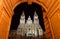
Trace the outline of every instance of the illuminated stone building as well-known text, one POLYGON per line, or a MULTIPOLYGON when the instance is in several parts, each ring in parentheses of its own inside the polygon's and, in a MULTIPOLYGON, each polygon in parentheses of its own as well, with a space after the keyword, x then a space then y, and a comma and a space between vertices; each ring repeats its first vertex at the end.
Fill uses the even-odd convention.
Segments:
POLYGON ((29 15, 27 22, 26 20, 26 24, 25 21, 25 15, 24 14, 21 16, 20 23, 17 29, 17 34, 19 35, 26 36, 24 35, 29 36, 36 36, 41 35, 39 36, 43 35, 43 31, 40 25, 39 26, 39 22, 38 15, 36 13, 35 11, 34 17, 34 21, 33 23, 31 19, 29 15))

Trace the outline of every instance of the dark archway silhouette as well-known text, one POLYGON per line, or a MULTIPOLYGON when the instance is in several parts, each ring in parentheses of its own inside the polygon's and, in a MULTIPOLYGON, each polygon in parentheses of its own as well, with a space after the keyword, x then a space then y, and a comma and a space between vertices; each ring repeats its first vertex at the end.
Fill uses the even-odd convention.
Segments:
POLYGON ((33 20, 34 12, 36 11, 38 15, 39 21, 40 24, 43 30, 45 31, 44 20, 43 22, 44 18, 43 20, 43 14, 42 7, 39 5, 35 3, 33 3, 30 5, 28 5, 27 1, 26 3, 22 3, 15 8, 14 10, 14 14, 12 18, 11 25, 10 31, 11 30, 16 30, 18 26, 20 21, 20 17, 23 11, 24 11, 26 19, 25 17, 26 21, 29 15, 30 15, 32 20, 33 20))

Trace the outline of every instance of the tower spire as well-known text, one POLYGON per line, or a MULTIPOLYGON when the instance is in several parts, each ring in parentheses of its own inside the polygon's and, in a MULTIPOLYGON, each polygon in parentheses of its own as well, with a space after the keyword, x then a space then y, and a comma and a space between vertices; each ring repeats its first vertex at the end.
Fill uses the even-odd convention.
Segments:
POLYGON ((35 10, 34 15, 34 19, 38 19, 38 16, 35 10))
POLYGON ((34 15, 34 16, 38 16, 35 10, 34 15))
POLYGON ((21 19, 25 19, 25 15, 23 10, 21 17, 21 19))
POLYGON ((24 25, 25 21, 25 17, 24 12, 23 10, 21 17, 20 22, 21 25, 23 23, 24 25))
POLYGON ((34 24, 39 24, 39 21, 38 16, 35 10, 34 15, 34 24))
POLYGON ((23 17, 25 15, 23 10, 22 15, 23 17))

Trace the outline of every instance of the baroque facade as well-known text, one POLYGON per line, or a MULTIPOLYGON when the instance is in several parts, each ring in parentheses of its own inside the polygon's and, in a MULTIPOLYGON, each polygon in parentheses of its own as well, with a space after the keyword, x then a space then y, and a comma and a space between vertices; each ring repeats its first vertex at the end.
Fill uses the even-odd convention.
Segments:
POLYGON ((20 23, 17 29, 17 34, 19 35, 26 36, 24 35, 29 36, 36 36, 41 35, 39 36, 43 35, 43 31, 39 23, 38 15, 37 15, 35 11, 34 17, 34 21, 31 20, 30 15, 26 21, 25 23, 25 16, 23 11, 23 14, 21 16, 20 23))

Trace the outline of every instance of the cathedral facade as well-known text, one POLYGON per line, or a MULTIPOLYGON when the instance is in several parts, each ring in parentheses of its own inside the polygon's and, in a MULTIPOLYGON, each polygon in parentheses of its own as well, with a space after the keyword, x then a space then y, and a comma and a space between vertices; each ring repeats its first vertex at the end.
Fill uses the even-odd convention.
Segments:
POLYGON ((43 35, 43 29, 41 27, 39 23, 38 15, 36 14, 36 11, 34 15, 34 21, 31 20, 30 15, 27 20, 25 20, 25 16, 23 11, 23 14, 21 15, 20 23, 17 29, 17 33, 19 35, 25 36, 26 35, 26 36, 37 36, 40 35, 40 36, 43 35), (25 22, 26 21, 26 22, 25 22))

